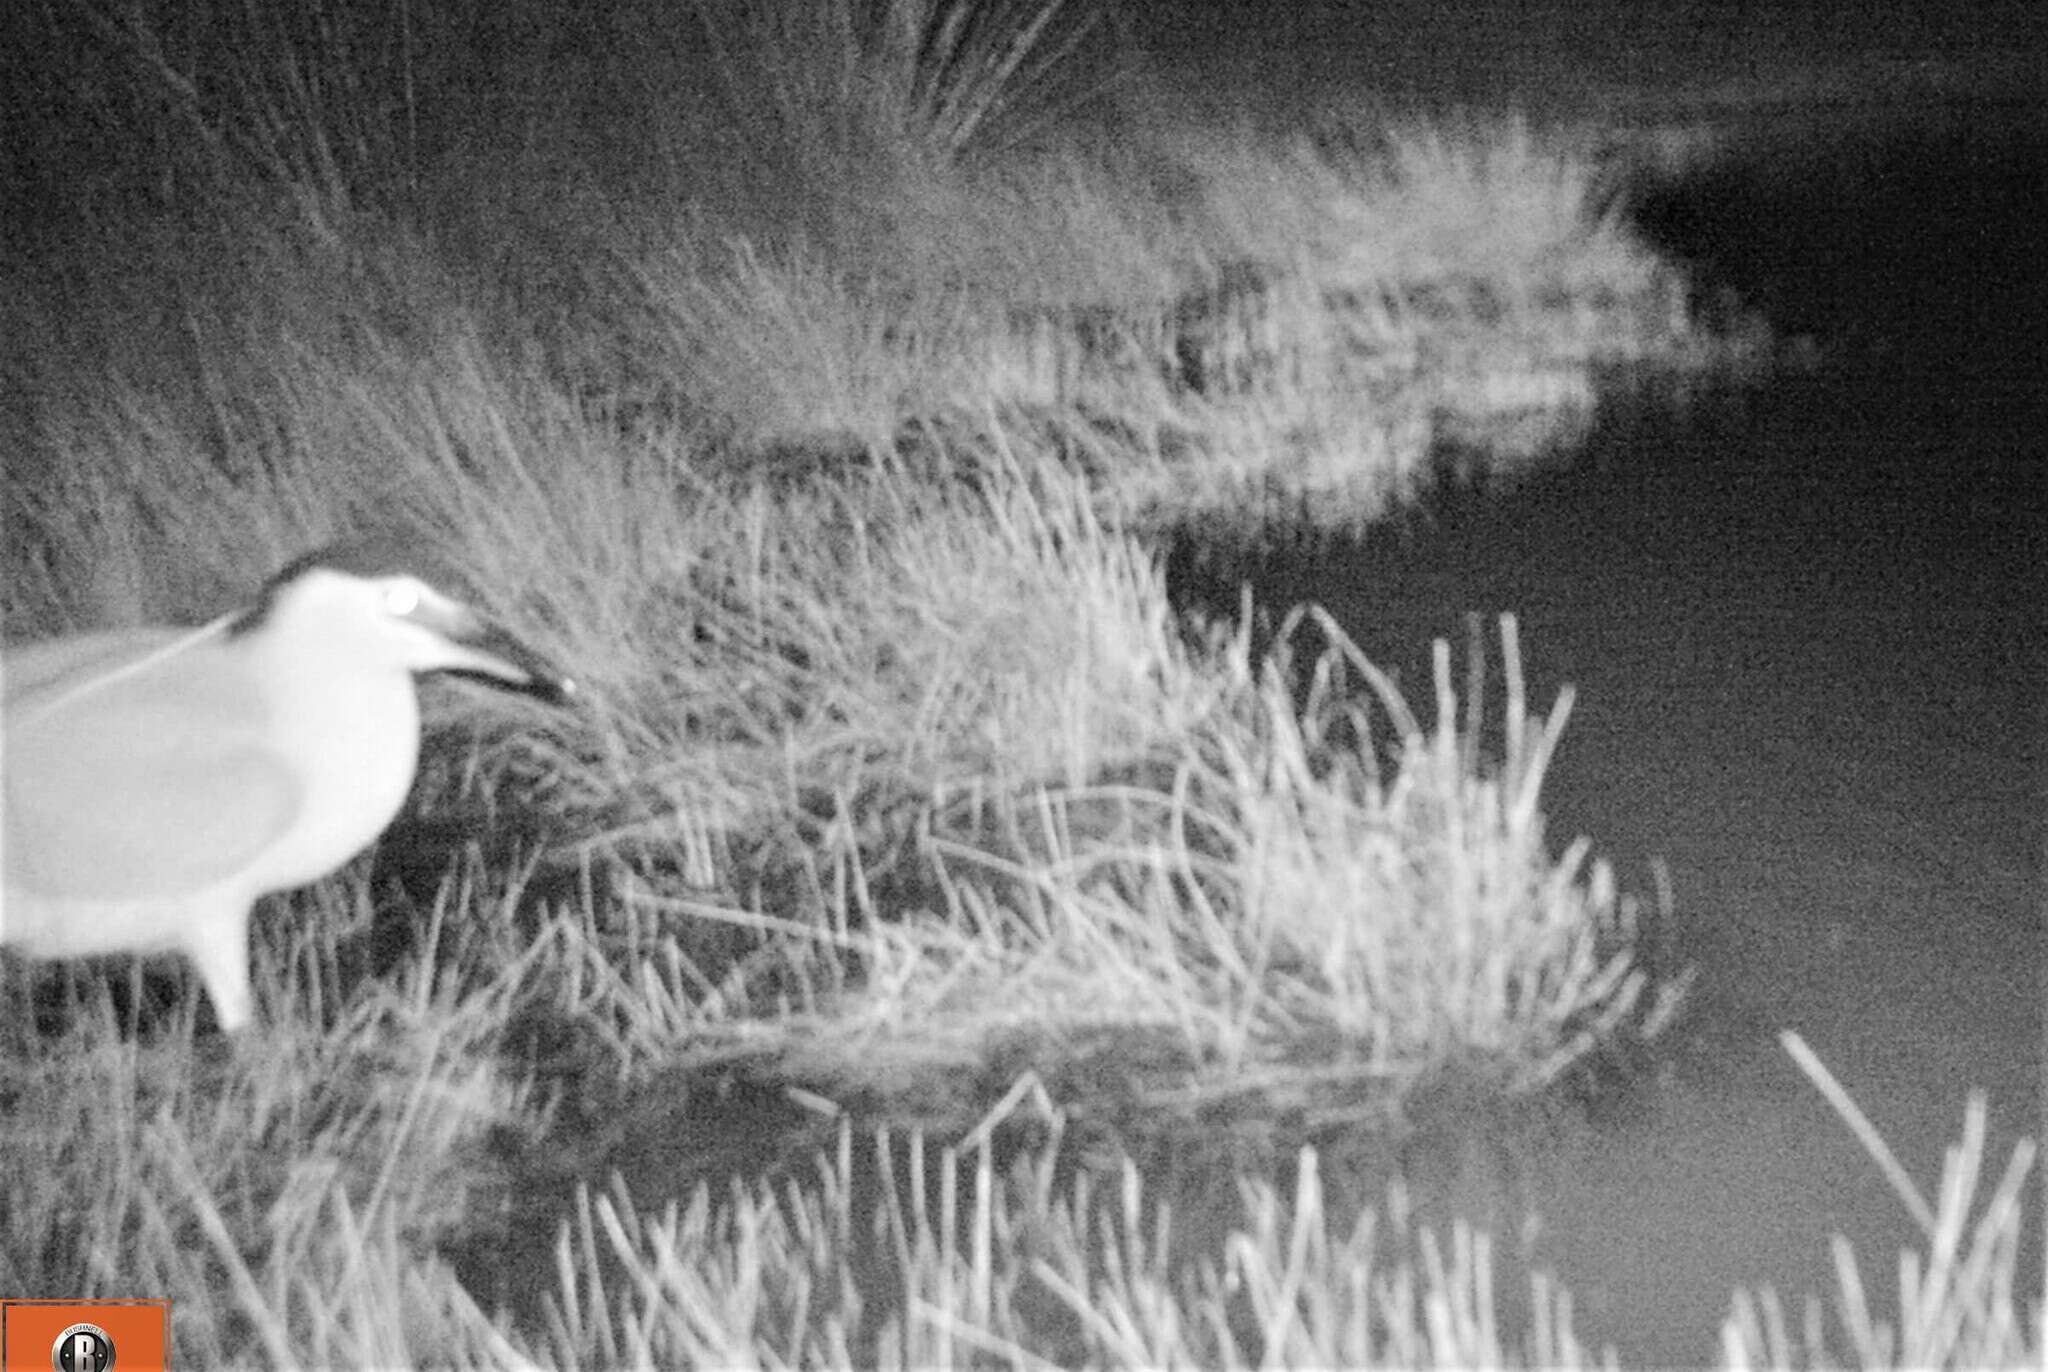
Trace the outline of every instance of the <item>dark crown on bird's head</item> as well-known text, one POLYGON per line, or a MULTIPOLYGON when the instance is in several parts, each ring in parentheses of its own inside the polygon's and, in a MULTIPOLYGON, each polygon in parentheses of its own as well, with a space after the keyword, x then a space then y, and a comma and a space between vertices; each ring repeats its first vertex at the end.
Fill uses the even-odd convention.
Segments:
POLYGON ((421 542, 386 532, 354 535, 330 541, 293 558, 264 582, 254 601, 228 626, 230 635, 243 635, 261 628, 270 619, 283 592, 315 570, 329 570, 366 580, 409 575, 448 596, 466 600, 467 584, 448 561, 427 554, 421 542))

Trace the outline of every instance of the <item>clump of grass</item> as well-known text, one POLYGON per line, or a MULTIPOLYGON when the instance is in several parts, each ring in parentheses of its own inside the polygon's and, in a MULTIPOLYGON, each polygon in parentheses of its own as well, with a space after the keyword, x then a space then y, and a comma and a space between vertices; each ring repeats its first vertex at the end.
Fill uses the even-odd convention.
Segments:
MULTIPOLYGON (((1535 723, 1525 713, 1512 620, 1503 626, 1508 657, 1507 758, 1498 774, 1482 769, 1473 701, 1462 717, 1440 644, 1437 725, 1424 731, 1386 678, 1318 611, 1327 647, 1307 672, 1305 702, 1285 660, 1254 662, 1241 629, 1192 654, 1161 642, 1133 677, 1070 676, 1037 715, 1024 698, 938 712, 1020 732, 961 773, 932 772, 902 793, 916 815, 896 880, 875 881, 872 848, 844 850, 822 909, 808 920, 633 884, 620 893, 634 927, 657 930, 664 910, 755 928, 812 989, 765 1025, 731 1021, 745 994, 692 992, 701 971, 659 933, 643 949, 637 988, 611 980, 603 1017, 629 1053, 712 1061, 727 1042, 755 1053, 772 1043, 787 1076, 824 1095, 913 1102, 933 1070, 971 1077, 990 1056, 1023 1053, 1050 1077, 1076 1084, 1059 1064, 1082 1056, 1160 1118, 1194 1118, 1227 1101, 1322 1121, 1383 1113, 1406 1082, 1451 1062, 1480 1063, 1512 1092, 1544 1088, 1616 1036, 1654 1037, 1671 1015, 1683 983, 1653 987, 1630 955, 1637 911, 1580 842, 1558 859, 1547 850, 1536 798, 1570 701, 1535 723), (1181 713, 1176 728, 1147 736, 1071 732, 1096 712, 1113 721, 1130 700, 1153 697, 1181 713), (1391 745, 1345 682, 1360 674, 1381 693, 1391 745)), ((1060 647, 1023 654, 1028 661, 1125 662, 1131 645, 1079 654, 1064 629, 1060 647)), ((928 665, 914 679, 944 684, 928 665)), ((1047 684, 1037 667, 1017 680, 1047 684)))
POLYGON ((1343 163, 1328 167, 1336 177, 1333 228, 1353 230, 1352 251, 1370 269, 1425 282, 1486 283, 1505 295, 1597 283, 1620 294, 1665 270, 1634 241, 1608 201, 1598 161, 1572 132, 1540 128, 1524 114, 1474 126, 1440 118, 1379 120, 1336 130, 1338 146, 1364 137, 1376 150, 1355 167, 1351 194, 1342 194, 1343 163), (1364 257, 1366 243, 1375 244, 1379 262, 1364 257))
POLYGON ((938 819, 930 847, 944 870, 949 929, 921 943, 921 969, 893 944, 860 1018, 877 1026, 845 1071, 881 1058, 888 1025, 914 1025, 928 1043, 1027 1021, 1050 1038, 1108 1024, 1169 1030, 1182 1050, 1165 1075, 1139 1088, 1158 1109, 1193 1110, 1209 1099, 1309 1100, 1341 1077, 1385 1087, 1453 1059, 1489 1061, 1521 1090, 1550 1082, 1628 1022, 1650 1036, 1668 1019, 1679 988, 1651 988, 1628 954, 1635 910, 1618 899, 1604 863, 1585 876, 1583 842, 1554 862, 1545 846, 1535 798, 1569 700, 1533 730, 1525 717, 1511 620, 1507 768, 1497 779, 1482 774, 1448 679, 1447 649, 1439 645, 1439 722, 1428 733, 1330 620, 1318 617, 1330 645, 1313 668, 1306 706, 1296 704, 1283 662, 1245 668, 1241 639, 1200 662, 1232 683, 1171 765, 1170 781, 1050 791, 965 833, 938 819), (1369 717, 1340 687, 1346 671, 1365 671, 1392 716, 1397 760, 1382 774, 1369 717))
MULTIPOLYGON (((103 982, 77 977, 83 996, 59 1034, 38 1038, 25 1016, 9 1017, 1 1073, 0 1283, 12 1291, 80 1297, 164 1293, 176 1302, 177 1356, 226 1365, 258 1346, 269 1365, 404 1363, 495 1337, 448 1277, 435 1249, 472 1220, 487 1132, 531 1114, 525 1093, 508 1080, 490 1050, 506 1016, 507 993, 531 967, 514 958, 477 977, 436 976, 432 949, 385 983, 334 975, 344 932, 367 917, 367 904, 334 884, 296 904, 297 923, 264 930, 257 976, 283 1025, 236 1047, 194 1038, 195 998, 141 1033, 116 1010, 103 982)), ((9 967, 10 1000, 23 1004, 24 971, 9 967)), ((473 887, 462 892, 480 909, 489 898, 473 887)))
POLYGON ((1570 1299, 1539 1275, 1532 1283, 1537 1312, 1526 1350, 1496 1324, 1487 1238, 1457 1225, 1447 1249, 1429 1232, 1404 1254, 1371 1209, 1345 1220, 1327 1211, 1315 1151, 1305 1149, 1289 1192, 1261 1179, 1240 1179, 1243 1222, 1193 1261, 1175 1259, 1171 1208, 1147 1198, 1145 1182, 1129 1158, 1095 1163, 1060 1182, 1062 1119, 1028 1077, 973 1132, 932 1159, 923 1135, 875 1137, 878 1180, 857 1172, 848 1129, 805 1185, 738 1187, 719 1200, 705 1187, 651 1215, 622 1191, 580 1198, 557 1243, 560 1292, 551 1298, 546 1357, 562 1365, 629 1362, 646 1364, 946 1366, 994 1357, 1021 1366, 1513 1366, 1521 1354, 1546 1367, 1596 1365, 1573 1333, 1570 1299), (1029 1105, 1046 1132, 998 1174, 994 1139, 1000 1124, 1029 1105))
MULTIPOLYGON (((1837 1282, 1836 1314, 1850 1349, 1850 1365, 1863 1368, 2015 1368, 2039 1366, 2048 1338, 2048 1296, 2037 1295, 2031 1317, 2023 1309, 2027 1299, 2013 1288, 2023 1221, 2023 1192, 2037 1152, 2033 1139, 2018 1139, 2000 1178, 1978 1209, 1975 1198, 1985 1159, 1987 1104, 1981 1092, 1973 1092, 1967 1104, 1962 1138, 1946 1151, 1937 1202, 1930 1204, 1865 1115, 1797 1032, 1782 1031, 1779 1041, 1863 1144, 1919 1226, 1929 1246, 1924 1254, 1902 1250, 1898 1263, 1898 1325, 1874 1316, 1854 1246, 1838 1234, 1831 1243, 1837 1282)), ((1820 1304, 1808 1301, 1800 1332, 1793 1331, 1775 1291, 1739 1292, 1721 1334, 1725 1364, 1732 1368, 1836 1365, 1820 1304)))

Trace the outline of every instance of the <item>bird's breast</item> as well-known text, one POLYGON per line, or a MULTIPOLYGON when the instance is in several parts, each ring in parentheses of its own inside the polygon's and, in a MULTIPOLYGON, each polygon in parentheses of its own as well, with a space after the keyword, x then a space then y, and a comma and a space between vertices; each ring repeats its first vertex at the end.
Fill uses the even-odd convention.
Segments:
POLYGON ((295 821, 266 855, 257 874, 263 890, 279 890, 316 880, 338 868, 375 840, 397 814, 414 780, 421 739, 416 691, 409 673, 381 673, 301 683, 277 694, 271 715, 271 745, 300 781, 302 789, 295 821))

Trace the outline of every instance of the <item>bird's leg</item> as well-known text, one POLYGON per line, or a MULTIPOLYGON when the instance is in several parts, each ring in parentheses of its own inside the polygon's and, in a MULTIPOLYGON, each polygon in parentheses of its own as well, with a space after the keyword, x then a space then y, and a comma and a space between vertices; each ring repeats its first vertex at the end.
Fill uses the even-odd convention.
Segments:
POLYGON ((249 903, 240 902, 193 920, 182 936, 185 950, 195 966, 213 1004, 218 1023, 223 1033, 233 1033, 252 1020, 253 998, 250 979, 248 941, 249 903))

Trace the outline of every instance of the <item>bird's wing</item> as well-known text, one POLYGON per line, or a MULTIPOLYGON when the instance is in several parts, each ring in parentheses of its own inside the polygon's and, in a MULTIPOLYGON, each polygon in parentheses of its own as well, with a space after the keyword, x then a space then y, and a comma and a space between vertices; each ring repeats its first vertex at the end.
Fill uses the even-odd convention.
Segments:
MULTIPOLYGON (((97 635, 91 645, 63 640, 47 653, 9 653, 4 746, 0 748, 0 805, 4 805, 4 872, 7 887, 57 899, 106 900, 174 898, 205 889, 241 871, 284 833, 297 815, 302 792, 295 775, 266 743, 267 705, 234 656, 212 643, 189 647, 131 670, 111 636, 97 635)), ((146 656, 164 641, 145 630, 128 645, 146 656)))

